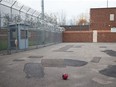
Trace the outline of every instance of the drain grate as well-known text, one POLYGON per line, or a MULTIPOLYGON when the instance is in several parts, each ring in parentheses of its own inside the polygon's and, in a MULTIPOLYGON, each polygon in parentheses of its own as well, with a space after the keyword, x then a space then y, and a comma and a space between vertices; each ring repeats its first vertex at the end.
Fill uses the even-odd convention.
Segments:
POLYGON ((76 67, 83 66, 87 64, 87 62, 78 60, 68 59, 64 59, 64 64, 67 66, 71 66, 76 67))
POLYGON ((26 61, 23 59, 15 59, 12 61, 26 61))
POLYGON ((94 63, 99 63, 99 62, 101 59, 101 57, 95 57, 90 61, 94 63))
POLYGON ((116 78, 116 65, 109 65, 111 66, 107 66, 109 67, 103 70, 99 71, 100 73, 107 76, 114 77, 116 78))
POLYGON ((43 58, 43 56, 30 56, 27 58, 43 58))
POLYGON ((110 56, 116 57, 116 51, 112 50, 104 50, 106 51, 101 51, 109 55, 110 56))
POLYGON ((44 76, 44 69, 41 64, 37 63, 27 63, 27 65, 26 63, 24 67, 24 71, 26 74, 26 78, 43 78, 44 76))

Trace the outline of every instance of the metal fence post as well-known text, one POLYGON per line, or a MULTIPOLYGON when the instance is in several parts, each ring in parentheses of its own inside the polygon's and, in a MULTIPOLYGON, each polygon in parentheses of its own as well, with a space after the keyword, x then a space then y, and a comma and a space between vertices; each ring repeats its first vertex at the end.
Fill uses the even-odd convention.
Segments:
POLYGON ((9 23, 8 25, 8 29, 7 27, 8 35, 8 45, 7 54, 11 54, 11 49, 10 36, 10 32, 9 23))
POLYGON ((14 45, 16 45, 16 52, 18 52, 19 42, 18 36, 19 38, 18 33, 18 26, 16 21, 15 20, 16 24, 15 22, 16 26, 16 39, 14 40, 18 40, 16 42, 18 43, 14 45))
POLYGON ((11 21, 12 19, 13 14, 12 11, 13 7, 17 1, 13 1, 15 2, 11 5, 10 10, 11 8, 11 21))
MULTIPOLYGON (((0 30, 1 28, 1 18, 2 20, 1 13, 1 7, 0 10, 0 30)), ((0 4, 0 6, 1 6, 1 5, 0 4)))
POLYGON ((37 32, 35 33, 37 33, 36 37, 37 39, 35 40, 37 40, 36 44, 36 48, 38 48, 38 43, 39 45, 38 41, 39 43, 38 38, 39 36, 38 35, 39 33, 37 27, 37 17, 36 19, 36 23, 35 27, 37 32))
POLYGON ((1 4, 2 0, 0 0, 0 30, 1 28, 1 18, 2 20, 1 13, 1 4))
POLYGON ((1 0, 0 2, 0 30, 1 28, 1 0))

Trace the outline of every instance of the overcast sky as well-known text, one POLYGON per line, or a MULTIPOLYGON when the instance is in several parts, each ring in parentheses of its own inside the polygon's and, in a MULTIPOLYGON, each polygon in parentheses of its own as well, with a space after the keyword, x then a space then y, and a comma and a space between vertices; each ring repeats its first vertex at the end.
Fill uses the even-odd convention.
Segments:
MULTIPOLYGON (((45 13, 57 13, 63 11, 67 14, 66 15, 68 18, 69 19, 75 16, 75 17, 83 13, 89 13, 90 9, 90 8, 94 8, 107 7, 107 0, 44 0, 45 8, 45 13)), ((27 6, 31 7, 32 8, 41 12, 41 0, 17 0, 27 6)), ((116 7, 116 0, 108 0, 108 3, 109 7, 116 7)))

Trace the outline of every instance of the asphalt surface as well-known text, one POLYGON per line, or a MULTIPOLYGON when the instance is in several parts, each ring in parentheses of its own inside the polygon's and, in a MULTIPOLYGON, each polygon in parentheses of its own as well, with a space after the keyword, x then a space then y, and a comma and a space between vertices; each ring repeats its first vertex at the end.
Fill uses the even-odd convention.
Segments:
POLYGON ((0 56, 0 87, 116 87, 116 44, 114 43, 63 43, 59 44, 46 47, 33 50, 16 53, 9 55, 4 55, 0 56), (68 80, 63 80, 62 78, 62 74, 63 74, 66 73, 69 75, 68 80))

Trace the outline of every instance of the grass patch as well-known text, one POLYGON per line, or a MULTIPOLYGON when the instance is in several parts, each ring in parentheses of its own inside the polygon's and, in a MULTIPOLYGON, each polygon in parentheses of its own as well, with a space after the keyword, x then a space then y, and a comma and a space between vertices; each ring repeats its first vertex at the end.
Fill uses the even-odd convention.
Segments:
POLYGON ((7 40, 4 40, 0 41, 0 52, 2 50, 6 50, 8 48, 8 44, 7 40))
POLYGON ((30 41, 29 39, 29 46, 33 46, 38 44, 37 43, 36 41, 30 41))

